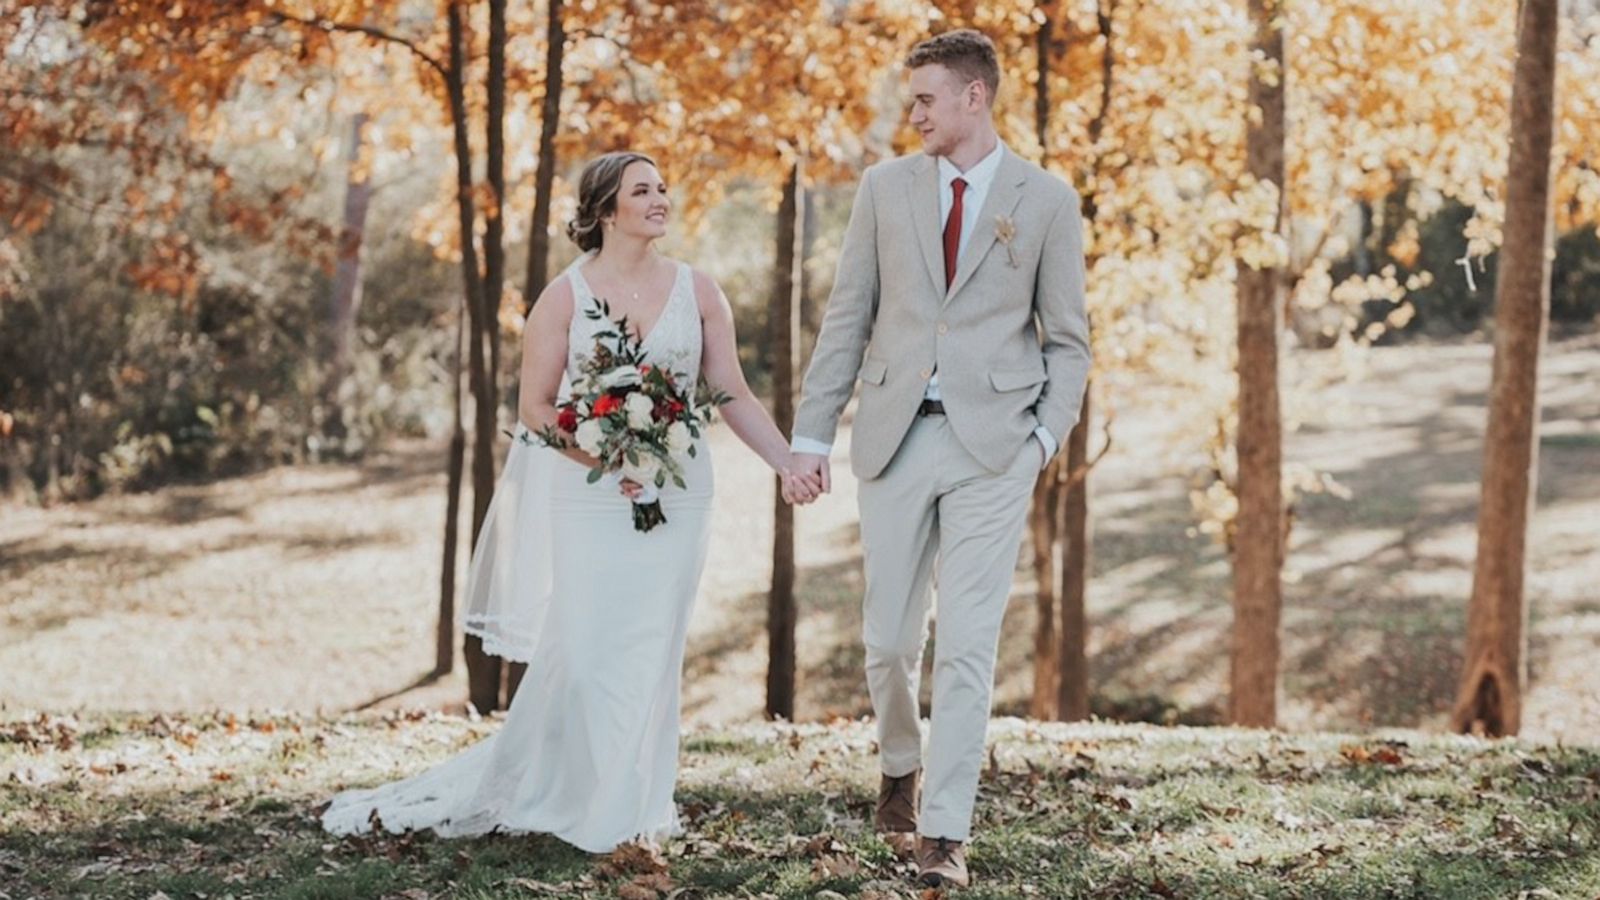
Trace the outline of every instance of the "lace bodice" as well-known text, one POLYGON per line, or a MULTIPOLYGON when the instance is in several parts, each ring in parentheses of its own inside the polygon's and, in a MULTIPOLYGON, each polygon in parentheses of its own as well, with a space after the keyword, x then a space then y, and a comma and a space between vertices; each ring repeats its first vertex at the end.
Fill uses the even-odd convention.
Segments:
MULTIPOLYGON (((647 356, 654 364, 671 372, 680 388, 692 396, 699 375, 702 353, 702 330, 694 293, 692 269, 686 264, 679 261, 675 278, 659 318, 644 338, 642 346, 647 356)), ((574 292, 574 312, 569 330, 567 376, 569 383, 581 369, 582 360, 594 346, 594 333, 605 328, 604 323, 588 318, 587 312, 597 308, 599 302, 581 272, 581 263, 593 256, 585 256, 567 270, 574 292)))

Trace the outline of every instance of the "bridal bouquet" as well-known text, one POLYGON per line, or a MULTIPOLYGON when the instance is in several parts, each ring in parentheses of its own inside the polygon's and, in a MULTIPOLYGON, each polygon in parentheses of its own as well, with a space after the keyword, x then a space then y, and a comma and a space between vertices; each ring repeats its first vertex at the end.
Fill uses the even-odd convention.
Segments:
POLYGON ((695 455, 702 428, 712 423, 715 408, 731 399, 699 382, 694 397, 685 396, 668 371, 646 363, 641 339, 630 332, 626 316, 611 321, 609 306, 602 301, 598 308, 584 311, 590 319, 604 320, 611 326, 596 332, 594 350, 583 358, 581 374, 574 382, 571 397, 558 404, 557 426, 544 426, 537 434, 538 441, 557 449, 576 447, 600 460, 587 476, 591 485, 612 472, 640 484, 644 490, 632 501, 635 530, 647 532, 666 521, 658 494, 668 481, 685 488, 682 457, 695 455))

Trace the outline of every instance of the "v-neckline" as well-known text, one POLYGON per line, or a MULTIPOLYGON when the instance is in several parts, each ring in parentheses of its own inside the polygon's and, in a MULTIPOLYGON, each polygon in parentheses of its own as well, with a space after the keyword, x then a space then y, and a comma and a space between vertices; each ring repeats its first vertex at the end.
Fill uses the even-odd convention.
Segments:
MULTIPOLYGON (((641 348, 657 331, 669 312, 679 290, 679 283, 682 277, 683 265, 679 263, 674 263, 674 275, 666 299, 662 302, 658 313, 648 332, 640 331, 639 344, 641 348)), ((597 304, 601 301, 583 271, 587 261, 576 266, 575 270, 582 281, 591 301, 597 304)))

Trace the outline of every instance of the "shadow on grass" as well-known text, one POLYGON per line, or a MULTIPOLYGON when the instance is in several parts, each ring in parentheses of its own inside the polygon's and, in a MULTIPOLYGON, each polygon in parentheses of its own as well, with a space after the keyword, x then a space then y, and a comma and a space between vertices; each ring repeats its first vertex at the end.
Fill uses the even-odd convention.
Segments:
MULTIPOLYGON (((1600 752, 1478 744, 1451 753, 1432 749, 1403 766, 1349 765, 1251 734, 1209 746, 1151 734, 1153 741, 1132 741, 1088 764, 1039 744, 1025 769, 1013 763, 983 773, 971 861, 976 885, 962 897, 1405 898, 1499 898, 1542 889, 1560 896, 1589 896, 1600 889, 1600 864, 1586 849, 1600 834, 1600 811, 1591 802, 1600 776, 1600 752)), ((241 786, 108 797, 48 797, 56 824, 23 830, 0 826, 1 862, 25 896, 148 897, 155 893, 310 898, 393 896, 409 890, 453 896, 617 896, 626 877, 609 873, 598 858, 542 835, 498 835, 445 841, 427 833, 332 838, 320 831, 312 799, 292 788, 252 791, 241 786)), ((809 898, 825 888, 850 896, 885 887, 910 893, 909 869, 895 861, 870 827, 873 796, 867 768, 820 745, 708 737, 687 740, 686 757, 709 770, 760 769, 762 780, 699 774, 677 792, 688 834, 669 846, 671 879, 694 896, 809 898)), ((1 814, 28 800, 11 792, 1 814)))

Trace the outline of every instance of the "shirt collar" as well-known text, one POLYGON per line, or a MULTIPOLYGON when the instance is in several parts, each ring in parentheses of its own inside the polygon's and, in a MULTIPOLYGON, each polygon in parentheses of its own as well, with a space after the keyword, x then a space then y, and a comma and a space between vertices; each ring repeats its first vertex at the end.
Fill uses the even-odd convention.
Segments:
POLYGON ((963 173, 945 157, 938 157, 937 162, 942 183, 947 186, 954 178, 959 177, 966 181, 969 190, 985 191, 993 180, 1005 151, 1005 144, 1001 141, 997 141, 995 148, 987 155, 963 173))

